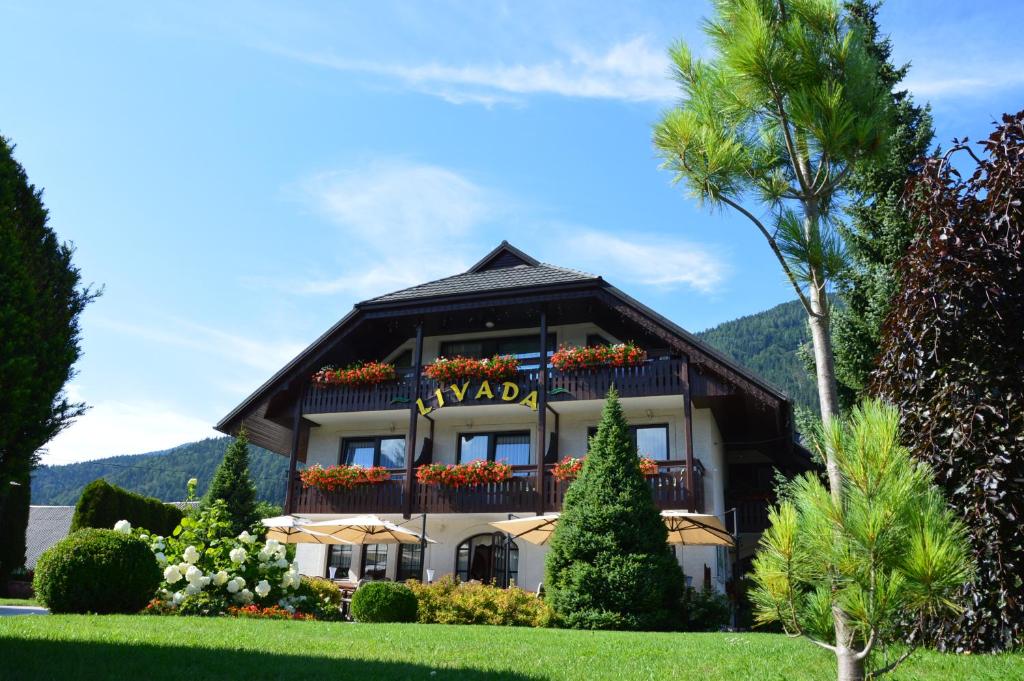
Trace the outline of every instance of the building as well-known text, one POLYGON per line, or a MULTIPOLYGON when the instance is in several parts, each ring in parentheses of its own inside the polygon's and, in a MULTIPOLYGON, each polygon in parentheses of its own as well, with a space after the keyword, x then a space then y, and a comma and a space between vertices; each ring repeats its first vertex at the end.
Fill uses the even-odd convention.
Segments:
MULTIPOLYGON (((465 273, 376 297, 361 303, 223 419, 217 430, 234 435, 243 426, 251 442, 291 458, 285 512, 317 519, 371 513, 427 532, 437 543, 426 547, 425 565, 420 546, 298 546, 298 559, 303 573, 353 579, 397 579, 454 573, 464 579, 516 583, 532 591, 542 581, 545 547, 507 542, 487 524, 505 518, 559 510, 567 483, 554 479, 550 470, 562 457, 586 455, 588 432, 597 425, 608 387, 616 385, 642 454, 658 461, 658 473, 647 478, 660 508, 702 511, 725 517, 729 527, 738 522, 741 560, 747 559, 765 522, 774 470, 790 473, 808 468, 806 452, 795 445, 791 405, 786 396, 598 276, 544 264, 504 242, 465 273), (539 361, 559 347, 617 343, 631 340, 646 351, 647 359, 640 366, 563 373, 539 361), (521 366, 514 377, 502 382, 436 382, 423 375, 422 368, 442 356, 490 357, 496 354, 516 356, 521 366), (507 461, 515 471, 509 480, 472 487, 451 488, 418 482, 418 467, 431 463, 460 463, 478 458, 507 461), (296 468, 313 465, 370 464, 390 468, 390 480, 329 492, 301 485, 296 468), (391 363, 398 369, 396 380, 365 387, 321 386, 311 380, 320 367, 373 360, 391 363)), ((732 560, 722 549, 691 547, 678 552, 687 576, 723 588, 732 560)))

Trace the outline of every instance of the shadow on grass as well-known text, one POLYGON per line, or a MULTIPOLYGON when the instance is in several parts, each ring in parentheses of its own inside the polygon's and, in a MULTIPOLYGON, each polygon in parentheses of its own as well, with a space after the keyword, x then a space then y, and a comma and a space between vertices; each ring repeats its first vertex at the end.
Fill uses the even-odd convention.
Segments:
MULTIPOLYGON (((352 679, 383 681, 413 679, 483 681, 537 681, 538 677, 517 673, 458 668, 440 668, 403 662, 315 656, 297 650, 296 654, 262 653, 255 651, 141 644, 0 638, 0 679, 24 681, 48 680, 73 681, 107 680, 124 681, 195 681, 208 679, 275 680, 281 681, 352 679)), ((458 650, 452 650, 452 665, 458 665, 458 650)))

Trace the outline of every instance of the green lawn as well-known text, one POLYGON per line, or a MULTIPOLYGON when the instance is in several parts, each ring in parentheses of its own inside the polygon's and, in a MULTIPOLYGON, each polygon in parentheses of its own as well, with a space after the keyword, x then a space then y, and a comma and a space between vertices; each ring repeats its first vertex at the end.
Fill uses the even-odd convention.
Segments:
MULTIPOLYGON (((806 642, 768 634, 647 634, 432 625, 379 625, 135 616, 20 616, 0 618, 0 679, 144 679, 156 681, 195 681, 199 679, 374 679, 466 679, 473 681, 544 679, 692 679, 696 681, 807 681, 835 678, 829 655, 806 642)), ((890 678, 905 681, 1011 680, 1024 678, 1024 654, 960 657, 923 652, 890 678)))
POLYGON ((0 598, 0 606, 30 606, 39 607, 39 603, 33 599, 5 598, 0 598))

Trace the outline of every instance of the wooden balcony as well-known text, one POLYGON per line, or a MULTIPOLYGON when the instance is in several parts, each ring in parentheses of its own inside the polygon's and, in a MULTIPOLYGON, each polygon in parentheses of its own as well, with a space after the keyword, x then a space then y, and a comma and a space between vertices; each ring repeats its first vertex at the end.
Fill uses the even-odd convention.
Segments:
POLYGON ((761 533, 769 527, 768 514, 769 507, 774 503, 771 499, 769 494, 761 495, 747 495, 740 497, 731 496, 727 493, 725 501, 726 509, 736 508, 735 523, 733 513, 726 513, 726 524, 729 532, 735 532, 734 524, 738 524, 740 533, 761 533))
MULTIPOLYGON (((535 513, 538 509, 538 495, 543 495, 545 512, 561 511, 565 493, 570 483, 556 480, 547 470, 540 485, 534 467, 516 467, 512 478, 506 481, 460 488, 418 484, 416 480, 412 481, 412 513, 535 513)), ((296 514, 391 514, 404 512, 405 479, 392 479, 381 483, 362 485, 351 489, 326 492, 313 488, 305 488, 297 477, 292 481, 296 514)), ((655 503, 659 509, 688 509, 690 496, 686 486, 685 466, 676 461, 664 463, 659 474, 647 478, 655 503)), ((704 504, 702 479, 699 467, 694 470, 696 493, 695 499, 697 511, 703 511, 704 504)))
MULTIPOLYGON (((680 360, 651 360, 639 366, 618 368, 606 367, 579 373, 564 373, 548 367, 548 402, 574 400, 599 400, 604 398, 611 385, 615 385, 621 397, 682 394, 684 363, 680 360)), ((420 395, 414 395, 412 374, 406 373, 395 381, 366 387, 309 387, 303 400, 302 413, 307 414, 370 411, 410 408, 418 398, 431 399, 439 388, 444 392, 446 407, 467 404, 510 404, 497 398, 492 400, 474 398, 479 381, 472 381, 470 389, 463 400, 457 400, 449 386, 426 378, 421 379, 420 395)), ((520 398, 539 387, 539 369, 519 371, 513 381, 519 388, 520 398)))

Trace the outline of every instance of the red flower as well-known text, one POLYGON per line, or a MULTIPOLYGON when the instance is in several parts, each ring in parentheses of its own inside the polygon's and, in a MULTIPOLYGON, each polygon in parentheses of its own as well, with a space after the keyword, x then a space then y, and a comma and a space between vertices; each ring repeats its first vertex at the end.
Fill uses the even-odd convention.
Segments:
POLYGON ((322 387, 336 385, 352 387, 371 385, 396 380, 397 374, 394 365, 373 361, 351 365, 344 369, 338 369, 331 366, 327 366, 322 368, 312 376, 312 382, 315 386, 322 387))
POLYGON ((510 479, 512 475, 512 466, 502 461, 485 461, 480 460, 462 464, 429 464, 420 467, 417 472, 417 479, 421 484, 430 485, 441 485, 451 487, 458 487, 500 482, 510 479))
POLYGON ((574 457, 565 457, 554 466, 552 470, 553 477, 561 481, 573 480, 577 477, 585 461, 585 457, 576 458, 574 457))
POLYGON ((630 342, 613 345, 578 347, 561 346, 552 356, 551 361, 552 366, 562 372, 569 372, 608 366, 619 367, 638 366, 647 360, 647 352, 630 342))
POLYGON ((300 471, 300 478, 306 488, 315 487, 324 491, 334 491, 340 488, 349 489, 362 484, 374 484, 390 480, 391 472, 385 467, 365 467, 357 465, 337 465, 324 468, 318 464, 300 471))
POLYGON ((440 357, 434 362, 424 367, 424 373, 427 377, 441 382, 445 382, 468 379, 484 379, 498 381, 508 380, 515 375, 519 367, 519 362, 515 357, 508 355, 502 356, 496 355, 488 359, 478 359, 459 356, 450 358, 440 357))

